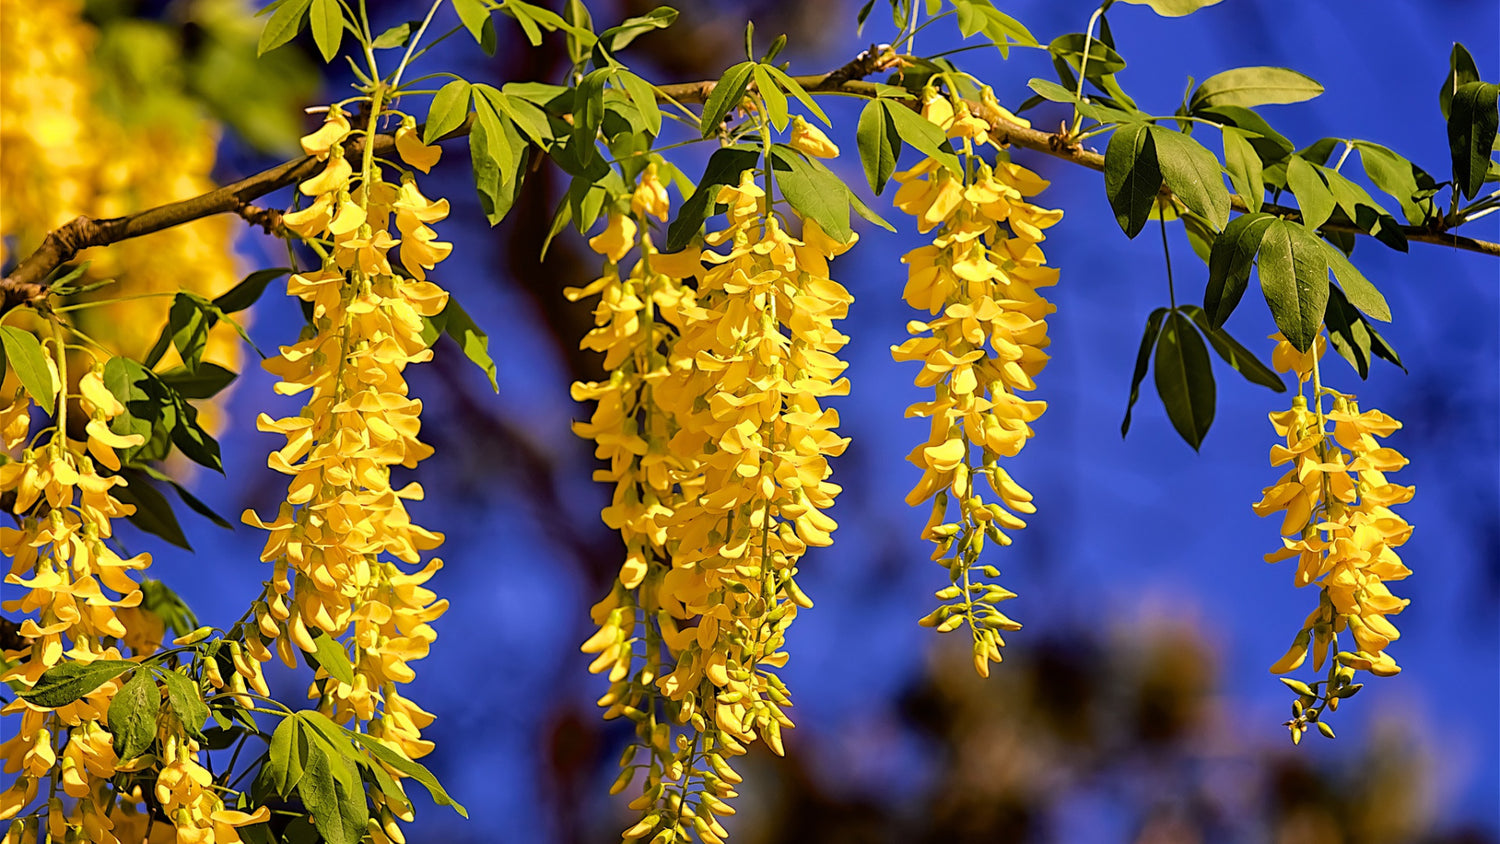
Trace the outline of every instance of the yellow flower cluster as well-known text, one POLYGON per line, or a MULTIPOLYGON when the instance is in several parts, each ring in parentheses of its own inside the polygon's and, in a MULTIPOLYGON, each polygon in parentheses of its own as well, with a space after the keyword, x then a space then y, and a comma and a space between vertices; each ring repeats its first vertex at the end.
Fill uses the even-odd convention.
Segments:
POLYGON ((987 677, 990 661, 1000 662, 1001 632, 1021 627, 994 607, 1015 594, 972 577, 977 569, 993 579, 999 572, 977 563, 987 536, 1004 546, 1012 541, 1004 531, 1026 526, 1016 513, 1033 514, 1032 496, 999 465, 999 458, 1016 456, 1033 433, 1031 425, 1045 410, 1045 402, 1024 400, 1018 394, 1036 389, 1034 379, 1048 361, 1046 316, 1055 309, 1037 290, 1057 282, 1058 270, 1047 267, 1039 243, 1062 212, 1039 208, 1027 200, 1049 184, 1035 174, 1000 157, 992 167, 978 157, 975 146, 992 143, 984 121, 971 116, 965 102, 957 106, 929 90, 922 114, 963 144, 966 174, 955 175, 931 158, 894 177, 902 183, 894 205, 918 218, 918 232, 938 231, 932 243, 908 252, 909 278, 903 295, 909 305, 934 316, 907 324, 913 337, 891 351, 897 361, 918 361, 924 366, 914 383, 935 389, 934 400, 914 403, 906 414, 931 419, 930 436, 907 457, 924 472, 906 500, 912 507, 932 498, 932 514, 923 536, 938 544, 932 558, 948 568, 952 584, 936 594, 945 604, 921 621, 946 633, 966 623, 972 631, 974 667, 987 677), (982 476, 999 500, 986 502, 977 487, 976 476, 982 476), (956 504, 957 518, 949 520, 949 505, 956 504))
MULTIPOLYGON (((0 551, 12 561, 4 583, 21 589, 20 596, 0 604, 7 611, 27 614, 19 632, 31 645, 3 655, 11 666, 0 678, 18 689, 32 689, 46 671, 63 665, 122 659, 120 644, 135 638, 123 618, 140 606, 143 595, 129 573, 151 565, 148 553, 122 559, 110 545, 114 521, 135 511, 110 492, 127 482, 120 476, 99 471, 120 469, 116 450, 141 444, 141 437, 114 434, 107 424, 125 408, 103 384, 103 367, 96 364, 78 380, 78 407, 86 417, 83 443, 66 435, 69 395, 60 389, 51 438, 45 445, 25 447, 18 459, 0 463, 0 493, 13 495, 18 528, 0 527, 0 551)), ((140 793, 120 794, 112 782, 119 771, 138 771, 161 764, 159 783, 171 783, 174 770, 206 786, 210 777, 198 762, 196 745, 182 738, 183 725, 170 723, 161 730, 170 752, 165 759, 117 759, 105 714, 122 681, 111 680, 74 702, 53 709, 15 698, 2 713, 20 718, 0 747, 5 772, 15 779, 0 796, 0 820, 12 820, 4 841, 19 842, 41 824, 42 811, 53 840, 81 840, 111 844, 144 838, 123 831, 139 813, 140 793), (40 794, 39 784, 52 780, 45 805, 23 818, 19 817, 40 794), (57 791, 73 802, 67 810, 57 791)), ((240 840, 234 828, 266 819, 265 809, 254 816, 226 810, 219 793, 201 786, 190 793, 174 791, 172 801, 159 794, 179 841, 231 844, 240 840)), ((18 395, 0 414, 0 433, 6 452, 16 452, 31 439, 29 400, 18 395)), ((49 374, 55 387, 66 382, 66 366, 53 365, 49 374)), ((138 648, 137 661, 151 651, 138 648)))
MULTIPOLYGON (((728 226, 707 238, 710 246, 728 246, 729 251, 660 255, 630 216, 616 215, 590 244, 611 259, 604 277, 569 297, 600 293, 596 324, 583 346, 604 351, 610 382, 574 385, 575 398, 600 402, 591 421, 576 428, 612 466, 596 477, 617 483, 615 497, 603 518, 625 536, 628 556, 613 591, 592 612, 601 629, 583 647, 598 656, 591 670, 610 672, 611 689, 599 703, 636 721, 649 763, 634 765, 638 747, 627 750, 616 792, 628 785, 637 766, 647 768, 643 794, 630 805, 646 813, 623 837, 628 840, 720 842, 726 834, 716 816, 729 814, 739 777, 727 762, 759 737, 780 754, 782 729, 790 726, 786 687, 770 669, 785 664, 784 633, 807 600, 793 579, 808 546, 827 546, 837 524, 824 513, 841 489, 830 481, 828 458, 840 454, 849 441, 837 435, 838 414, 821 406, 823 398, 848 393, 838 352, 848 340, 832 324, 846 315, 852 296, 829 276, 828 260, 851 246, 833 241, 812 221, 804 221, 801 239, 790 236, 766 210, 766 196, 747 171, 739 185, 720 188, 716 201, 728 207, 728 226), (641 259, 624 279, 616 266, 635 244, 641 259), (632 674, 634 647, 644 646, 644 666, 632 674)), ((631 201, 636 217, 665 219, 665 193, 649 168, 631 201)))
MULTIPOLYGON (((1296 742, 1325 706, 1336 710, 1339 700, 1359 690, 1352 680, 1357 669, 1379 676, 1392 676, 1401 670, 1386 649, 1400 634, 1387 617, 1401 612, 1410 601, 1393 596, 1386 584, 1411 574, 1395 550, 1409 539, 1413 527, 1389 508, 1411 500, 1415 488, 1391 483, 1386 476, 1409 462, 1401 453, 1376 441, 1400 429, 1401 423, 1376 409, 1361 410, 1354 396, 1322 386, 1317 362, 1327 348, 1322 335, 1305 354, 1279 336, 1272 363, 1279 371, 1296 371, 1300 387, 1291 409, 1269 415, 1274 427, 1287 443, 1271 448, 1271 466, 1291 465, 1252 508, 1260 517, 1282 512, 1283 548, 1265 556, 1267 563, 1296 558, 1295 586, 1320 585, 1318 607, 1307 617, 1290 650, 1270 668, 1273 673, 1284 674, 1300 668, 1312 646, 1314 671, 1321 668, 1339 633, 1349 631, 1355 649, 1336 653, 1327 680, 1307 686, 1289 683, 1300 695, 1288 725, 1296 742), (1305 390, 1311 382, 1311 405, 1305 390), (1332 398, 1326 412, 1324 398, 1332 398)), ((1327 724, 1317 724, 1328 735, 1327 724)))
MULTIPOLYGON (((448 216, 448 201, 426 199, 408 173, 399 186, 386 181, 368 145, 359 171, 346 160, 342 144, 352 133, 347 117, 335 107, 321 129, 302 139, 304 150, 326 161, 321 172, 299 185, 312 204, 284 217, 287 227, 330 254, 323 267, 291 276, 287 291, 311 304, 312 324, 303 337, 264 365, 281 379, 275 389, 285 395, 309 394, 300 415, 276 420, 262 414, 257 427, 286 437, 286 445, 270 455, 267 465, 291 478, 285 502, 270 522, 247 510, 243 520, 270 532, 261 559, 274 563, 274 574, 255 612, 256 629, 247 633, 250 655, 262 662, 270 659, 270 641, 287 664, 297 663, 295 651, 316 652, 315 636, 333 637, 353 667, 353 684, 344 683, 320 667, 309 695, 338 723, 355 722, 408 758, 417 759, 433 749, 420 733, 434 717, 398 692, 397 685, 415 679, 410 663, 425 657, 437 633, 429 626, 448 606, 423 585, 442 565, 436 558, 412 574, 399 566, 421 564, 421 552, 438 547, 443 536, 412 523, 404 502, 423 498, 420 484, 392 488, 392 466, 414 467, 433 450, 418 440, 422 403, 408 395, 404 367, 431 359, 422 319, 438 315, 447 304, 447 293, 423 277, 451 251, 428 225, 448 216), (400 276, 391 265, 394 250, 409 277, 400 276), (389 233, 393 216, 399 239, 389 233)), ((401 144, 407 163, 430 166, 437 149, 401 144)), ((395 830, 383 805, 381 824, 395 830)))
MULTIPOLYGON (((0 0, 0 145, 5 153, 0 163, 0 264, 6 260, 4 240, 11 237, 22 256, 38 245, 47 232, 80 215, 107 219, 200 194, 217 187, 211 178, 219 132, 216 123, 185 112, 183 125, 124 121, 102 111, 93 104, 98 87, 87 70, 97 34, 83 19, 83 0, 31 3, 24 0, 0 0)), ((232 249, 233 219, 219 215, 83 254, 92 264, 80 283, 113 278, 117 283, 88 295, 96 299, 112 298, 125 288, 133 295, 187 290, 210 298, 226 291, 238 281, 232 249)), ((163 321, 162 298, 133 298, 77 311, 75 325, 114 353, 140 359, 156 338, 163 321)), ((233 327, 226 324, 211 329, 204 359, 237 371, 242 355, 233 327)), ((212 433, 224 423, 215 402, 203 401, 199 422, 212 433)))

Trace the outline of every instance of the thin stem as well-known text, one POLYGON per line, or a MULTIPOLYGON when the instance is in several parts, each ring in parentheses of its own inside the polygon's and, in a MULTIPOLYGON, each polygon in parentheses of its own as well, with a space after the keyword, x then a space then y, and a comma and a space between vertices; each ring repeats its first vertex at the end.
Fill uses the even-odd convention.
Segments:
MULTIPOLYGON (((1096 24, 1105 11, 1102 5, 1091 17, 1085 35, 1084 50, 1080 62, 1078 83, 1076 97, 1079 101, 1083 101, 1083 91, 1086 80, 1086 72, 1093 39, 1093 31, 1096 24)), ((1073 126, 1070 134, 1076 133, 1080 127, 1083 117, 1082 113, 1075 108, 1075 116, 1073 126)))
POLYGON ((442 0, 434 0, 434 1, 421 25, 410 41, 406 52, 394 75, 391 85, 392 89, 399 89, 402 75, 413 58, 413 52, 429 25, 435 13, 442 4, 442 0))
POLYGON ((1175 299, 1175 290, 1170 258, 1170 253, 1164 211, 1160 205, 1160 200, 1158 200, 1158 216, 1160 224, 1164 254, 1166 272, 1169 289, 1169 299, 1173 313, 1178 309, 1175 299))
POLYGON ((1354 148, 1352 142, 1346 140, 1344 142, 1344 150, 1334 168, 1334 172, 1338 172, 1344 164, 1354 148))

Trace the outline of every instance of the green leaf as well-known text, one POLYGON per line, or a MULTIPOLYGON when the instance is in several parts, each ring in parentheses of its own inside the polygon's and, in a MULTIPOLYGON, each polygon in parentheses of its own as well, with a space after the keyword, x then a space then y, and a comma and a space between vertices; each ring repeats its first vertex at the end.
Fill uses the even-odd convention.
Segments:
POLYGON ((304 775, 306 750, 309 743, 303 732, 301 721, 294 714, 285 717, 272 733, 269 744, 267 760, 261 775, 280 797, 290 797, 304 775))
POLYGON ((326 62, 332 62, 338 53, 344 32, 344 21, 342 11, 337 0, 313 0, 310 10, 310 22, 315 43, 326 62))
POLYGON ((586 166, 599 157, 595 144, 605 113, 604 86, 610 74, 610 70, 594 70, 580 80, 575 90, 573 109, 574 128, 569 146, 580 165, 586 166))
POLYGON ((1379 320, 1388 322, 1392 319, 1389 307, 1383 296, 1348 259, 1345 253, 1332 244, 1323 241, 1328 262, 1348 301, 1364 313, 1379 320))
POLYGON ((1481 82, 1468 82, 1459 86, 1452 97, 1450 114, 1447 125, 1454 183, 1466 199, 1472 199, 1483 186, 1500 123, 1500 106, 1496 106, 1500 93, 1500 85, 1481 82))
POLYGON ((1040 78, 1034 78, 1028 81, 1028 87, 1045 99, 1053 102, 1073 104, 1080 101, 1075 91, 1070 90, 1055 82, 1040 78))
POLYGON ((1121 427, 1122 438, 1127 435, 1132 419, 1133 408, 1139 397, 1139 388, 1148 370, 1152 352, 1159 336, 1163 322, 1168 312, 1168 308, 1156 308, 1148 317, 1139 348, 1132 377, 1129 399, 1121 427))
POLYGON ((445 85, 434 95, 429 108, 424 130, 424 143, 431 144, 460 127, 468 116, 471 98, 472 86, 466 80, 453 80, 445 85))
POLYGON ((546 110, 527 99, 507 92, 502 95, 491 99, 492 104, 514 124, 522 132, 539 147, 545 148, 555 140, 552 129, 546 110))
POLYGON ((356 733, 346 730, 350 739, 367 749, 372 756, 422 785, 429 793, 436 804, 452 806, 462 817, 469 817, 466 808, 457 802, 445 791, 436 778, 428 769, 398 753, 374 737, 361 733, 356 733))
POLYGON ((1225 362, 1251 382, 1267 387, 1279 393, 1287 391, 1286 385, 1278 374, 1259 360, 1253 353, 1237 341, 1225 330, 1213 326, 1204 310, 1192 305, 1182 305, 1179 310, 1188 315, 1208 339, 1210 344, 1225 362))
POLYGON ((490 19, 490 10, 483 0, 453 0, 454 9, 463 25, 475 39, 477 43, 482 43, 483 37, 484 24, 490 19))
POLYGON ((133 506, 136 511, 126 518, 137 528, 187 550, 192 550, 167 499, 140 474, 127 470, 121 474, 127 479, 127 485, 114 487, 110 493, 122 502, 133 506))
POLYGON ((168 703, 189 734, 196 738, 202 738, 202 728, 209 716, 209 710, 203 699, 199 686, 194 680, 176 671, 162 670, 158 672, 166 689, 168 703))
MULTIPOLYGON (((230 523, 194 495, 185 487, 149 464, 145 464, 122 470, 122 474, 132 473, 137 468, 152 479, 170 485, 186 505, 195 512, 211 521, 217 526, 229 530, 235 529, 230 523)), ((184 625, 179 633, 183 634, 198 627, 196 620, 191 624, 184 625)), ((180 603, 175 594, 171 597, 180 603)), ((184 612, 186 607, 182 605, 184 612)))
POLYGON ((206 349, 209 331, 212 326, 212 316, 203 310, 195 298, 184 293, 177 293, 169 312, 169 327, 172 343, 189 372, 196 370, 206 349))
POLYGON ((1098 38, 1088 39, 1084 33, 1068 33, 1058 37, 1051 42, 1047 49, 1054 57, 1065 62, 1077 74, 1083 61, 1085 41, 1088 41, 1088 53, 1087 66, 1083 71, 1089 79, 1095 79, 1118 72, 1126 67, 1126 62, 1119 54, 1098 38))
POLYGON ((1327 251, 1311 229, 1302 224, 1277 219, 1268 226, 1260 245, 1258 263, 1262 290, 1277 326, 1298 351, 1308 351, 1321 326, 1329 295, 1327 251))
POLYGON ((288 0, 284 5, 279 6, 268 20, 260 36, 257 48, 258 57, 291 41, 299 32, 313 0, 288 0))
POLYGON ((1414 225, 1424 225, 1432 211, 1431 201, 1416 199, 1419 190, 1435 187, 1432 178, 1413 163, 1386 147, 1371 142, 1355 140, 1353 145, 1359 151, 1364 171, 1372 183, 1398 201, 1408 222, 1414 225))
POLYGON ((135 758, 150 748, 156 738, 158 716, 161 708, 161 694, 150 670, 137 670, 112 698, 108 708, 107 716, 109 728, 113 735, 113 744, 116 755, 122 760, 135 758))
POLYGON ((752 69, 757 90, 765 104, 767 116, 773 126, 779 131, 784 131, 788 125, 789 117, 786 95, 776 84, 764 65, 755 64, 752 69))
POLYGON ((782 89, 795 98, 812 114, 821 120, 825 125, 832 126, 832 122, 826 113, 796 79, 790 76, 780 69, 772 65, 764 65, 765 69, 782 89))
POLYGON ((388 49, 404 47, 408 44, 412 34, 420 28, 420 21, 407 21, 390 27, 375 38, 372 42, 373 49, 388 49))
POLYGON ((1254 260, 1266 231, 1276 218, 1260 212, 1240 216, 1229 223, 1213 244, 1209 260, 1209 278, 1205 293, 1204 309, 1213 326, 1222 326, 1237 306, 1247 287, 1254 260))
POLYGON ((16 326, 0 326, 0 345, 10 368, 14 370, 26 391, 37 405, 50 415, 55 409, 57 387, 45 354, 39 341, 33 334, 16 326))
POLYGON ((1336 351, 1350 363, 1362 379, 1368 377, 1369 368, 1373 357, 1379 357, 1405 369, 1394 349, 1390 347, 1369 322, 1347 299, 1339 288, 1332 286, 1325 316, 1330 342, 1336 351))
POLYGON ((1460 43, 1455 42, 1450 54, 1450 67, 1439 92, 1439 103, 1441 112, 1445 121, 1449 120, 1451 115, 1451 101, 1458 88, 1467 83, 1482 81, 1471 53, 1460 43))
POLYGON ((744 171, 753 168, 759 157, 759 152, 753 148, 741 147, 729 147, 717 150, 712 154, 706 166, 704 174, 692 194, 682 205, 676 217, 669 226, 667 243, 664 252, 675 252, 684 248, 700 230, 704 221, 711 213, 719 187, 738 184, 744 171))
POLYGON ((213 305, 224 314, 234 313, 247 309, 256 303, 271 282, 291 272, 290 268, 283 267, 254 271, 228 291, 213 300, 213 305))
POLYGON ((152 612, 161 618, 167 630, 172 631, 175 636, 183 636, 200 627, 197 617, 181 598, 161 581, 145 577, 140 584, 143 595, 141 607, 152 612))
POLYGON ((1407 252, 1409 247, 1404 233, 1395 219, 1360 186, 1331 168, 1314 165, 1327 186, 1339 210, 1361 230, 1372 235, 1382 243, 1398 251, 1407 252))
POLYGON ((205 399, 212 398, 232 383, 237 376, 233 371, 212 362, 204 362, 194 371, 179 367, 161 373, 160 377, 162 381, 185 398, 192 399, 205 399))
POLYGON ((349 760, 340 756, 331 756, 324 745, 314 741, 308 743, 304 772, 297 784, 296 790, 324 841, 330 844, 359 844, 363 837, 369 818, 366 796, 360 787, 358 774, 349 760))
POLYGON ((332 677, 347 686, 352 686, 354 682, 353 667, 341 644, 335 639, 322 631, 312 638, 316 649, 312 655, 318 665, 332 677))
POLYGON ((704 106, 701 122, 702 137, 709 138, 718 132, 729 112, 738 105, 744 96, 756 66, 753 62, 745 61, 732 66, 726 71, 714 87, 704 106))
POLYGON ((1155 151, 1161 173, 1167 187, 1191 210, 1206 218, 1217 229, 1221 230, 1227 225, 1231 206, 1229 193, 1224 186, 1222 172, 1217 158, 1193 138, 1167 128, 1153 125, 1147 126, 1155 145, 1155 151))
POLYGON ((1311 229, 1316 229, 1328 220, 1336 206, 1336 202, 1323 177, 1316 167, 1298 155, 1288 159, 1286 173, 1287 184, 1295 195, 1303 218, 1303 223, 1311 229))
POLYGON ((1162 183, 1162 175, 1151 127, 1144 123, 1127 123, 1121 125, 1112 135, 1106 150, 1104 166, 1106 193, 1118 223, 1128 238, 1133 238, 1140 232, 1155 205, 1162 183))
POLYGON ((1260 210, 1264 202, 1263 168, 1261 159, 1249 140, 1245 131, 1235 127, 1225 126, 1222 131, 1225 164, 1236 193, 1240 196, 1249 210, 1254 211, 1260 210))
POLYGON ((853 235, 849 222, 850 207, 847 188, 839 178, 818 161, 807 157, 788 146, 777 144, 772 147, 772 165, 776 171, 775 179, 783 195, 802 218, 815 221, 828 235, 841 243, 847 243, 853 235))
POLYGON ((1203 109, 1224 106, 1252 107, 1264 104, 1287 104, 1309 100, 1323 93, 1324 87, 1304 74, 1286 68, 1272 67, 1243 67, 1222 72, 1205 79, 1189 99, 1189 110, 1195 115, 1203 109))
POLYGON ((445 333, 453 339, 467 358, 485 372, 494 391, 498 393, 497 368, 489 353, 487 336, 451 294, 442 314, 445 333))
MULTIPOLYGON (((475 96, 476 125, 480 127, 485 144, 480 152, 494 162, 497 169, 503 171, 512 160, 514 152, 508 142, 503 123, 507 122, 501 117, 487 96, 475 96)), ((477 90, 483 93, 486 86, 479 86, 477 90)))
POLYGON ((963 171, 956 155, 947 144, 945 134, 942 129, 904 106, 889 99, 877 100, 889 117, 901 139, 924 155, 937 161, 956 176, 961 176, 963 171))
POLYGON ((158 383, 173 401, 174 423, 170 429, 171 442, 182 454, 195 462, 223 474, 222 458, 218 444, 197 421, 198 411, 181 396, 158 379, 158 383))
POLYGON ((1215 384, 1206 347, 1189 319, 1176 311, 1168 315, 1157 344, 1154 370, 1156 387, 1171 422, 1183 439, 1195 449, 1199 448, 1212 423, 1215 410, 1215 384))
POLYGON ((1134 5, 1147 5, 1160 15, 1166 17, 1179 17, 1188 15, 1200 9, 1215 5, 1223 0, 1124 0, 1124 2, 1134 5))
POLYGON ((118 660, 98 660, 88 663, 67 661, 45 671, 29 691, 19 693, 19 697, 36 706, 50 709, 64 706, 80 699, 127 671, 137 667, 137 663, 118 660))
POLYGON ((470 129, 469 140, 472 173, 482 210, 490 224, 495 225, 503 218, 509 207, 501 163, 491 156, 488 132, 483 121, 476 120, 470 129))
POLYGON ((646 124, 646 129, 653 136, 659 136, 662 122, 661 110, 657 101, 654 87, 642 78, 626 70, 620 70, 616 76, 634 105, 640 112, 646 124))
POLYGON ((660 6, 645 15, 628 18, 616 26, 609 28, 599 35, 599 41, 612 52, 622 50, 641 35, 653 30, 667 28, 677 20, 679 13, 671 7, 660 6))
POLYGON ((858 121, 856 137, 862 165, 869 184, 876 195, 880 194, 894 171, 900 152, 902 143, 890 116, 877 100, 871 100, 864 106, 858 121))

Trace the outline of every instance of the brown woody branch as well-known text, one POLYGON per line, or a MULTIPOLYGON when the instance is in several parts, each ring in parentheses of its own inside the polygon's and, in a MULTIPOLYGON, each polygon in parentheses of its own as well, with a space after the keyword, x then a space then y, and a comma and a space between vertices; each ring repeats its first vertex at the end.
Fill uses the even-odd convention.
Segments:
MULTIPOLYGON (((0 313, 19 305, 40 303, 47 295, 46 279, 58 268, 88 247, 103 246, 159 231, 219 213, 237 213, 271 233, 280 228, 279 213, 250 205, 253 200, 312 176, 321 164, 315 158, 303 156, 205 194, 122 217, 105 219, 78 218, 48 234, 39 248, 22 261, 10 275, 0 280, 0 313)), ((1080 146, 1065 133, 1049 133, 1015 124, 992 109, 976 104, 978 115, 990 123, 995 139, 1102 172, 1104 156, 1080 146)), ((842 67, 825 74, 793 77, 808 91, 841 93, 870 98, 877 95, 877 85, 859 80, 892 65, 893 54, 873 47, 842 67)), ((1440 225, 1429 227, 1407 226, 1400 228, 1408 241, 1430 243, 1500 257, 1500 244, 1457 235, 1440 225)), ((657 86, 658 99, 686 103, 704 103, 716 87, 715 80, 657 86)), ((1296 209, 1267 203, 1261 210, 1291 219, 1301 219, 1296 209)), ((389 154, 394 148, 394 135, 378 134, 376 138, 376 154, 389 154)), ((1322 230, 1369 234, 1350 224, 1324 223, 1322 230)), ((443 138, 466 136, 473 117, 443 138)), ((364 146, 362 136, 350 144, 349 153, 357 156, 364 146)), ((1232 207, 1241 213, 1249 210, 1238 196, 1231 197, 1232 207)))

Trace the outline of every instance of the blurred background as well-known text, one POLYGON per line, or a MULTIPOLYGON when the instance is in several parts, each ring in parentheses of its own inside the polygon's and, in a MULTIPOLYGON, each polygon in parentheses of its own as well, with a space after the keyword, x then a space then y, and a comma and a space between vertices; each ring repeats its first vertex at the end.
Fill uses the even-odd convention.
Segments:
MULTIPOLYGON (((919 473, 901 458, 925 433, 925 422, 902 419, 915 369, 891 362, 888 348, 906 337, 900 256, 923 240, 884 196, 871 201, 902 233, 871 231, 833 270, 857 298, 845 326, 851 395, 835 401, 853 444, 835 464, 837 543, 809 554, 799 580, 817 604, 791 630, 786 678, 796 702, 784 760, 754 749, 730 829, 736 842, 1362 842, 1492 842, 1500 840, 1500 267, 1494 259, 1417 243, 1403 256, 1363 238, 1353 260, 1389 299, 1396 318, 1385 332, 1409 372, 1378 362, 1367 383, 1330 355, 1327 380, 1406 423, 1390 442, 1413 460, 1397 479, 1418 489, 1402 513, 1417 529, 1402 555, 1415 574, 1394 590, 1413 601, 1398 620, 1400 676, 1377 680, 1335 716, 1336 742, 1312 735, 1294 749, 1283 726, 1291 696, 1265 669, 1283 653, 1317 595, 1292 588, 1292 569, 1260 561, 1278 542, 1276 524, 1255 518, 1249 506, 1280 473, 1266 462, 1274 434, 1265 416, 1288 401, 1219 366, 1218 417, 1199 454, 1179 440, 1147 383, 1128 440, 1118 434, 1144 317, 1167 300, 1163 258, 1154 233, 1127 242, 1112 219, 1098 174, 1020 150, 1014 157, 1054 183, 1038 201, 1067 212, 1044 246, 1063 278, 1053 291, 1051 363, 1038 382, 1049 409, 1011 473, 1035 494, 1039 511, 1011 548, 992 552, 1022 623, 990 681, 975 678, 963 642, 916 626, 946 579, 917 535, 926 517, 901 501, 919 473)), ((456 246, 436 277, 490 334, 500 394, 445 339, 434 362, 408 372, 436 455, 419 472, 430 497, 412 515, 448 536, 435 588, 452 603, 411 695, 436 715, 428 764, 471 813, 469 821, 419 800, 410 842, 610 842, 631 822, 623 800, 605 794, 628 730, 601 721, 593 701, 605 688, 577 647, 592 631, 586 612, 618 569, 621 547, 597 517, 608 491, 589 480, 594 457, 568 426, 589 411, 568 399, 568 383, 599 376, 599 356, 576 350, 592 312, 560 294, 598 273, 598 259, 570 229, 538 265, 536 255, 565 182, 547 165, 531 176, 509 218, 491 230, 483 222, 460 143, 423 183, 427 195, 449 197, 455 212, 438 230, 456 246)), ((1484 0, 1232 1, 1177 20, 1118 3, 1108 19, 1127 67, 1118 78, 1146 111, 1172 113, 1193 78, 1249 64, 1287 66, 1317 78, 1327 92, 1313 103, 1265 108, 1274 126, 1300 146, 1327 135, 1379 141, 1442 178, 1449 158, 1437 97, 1453 40, 1465 41, 1486 80, 1500 79, 1500 7, 1484 0)), ((324 70, 308 35, 256 65, 246 0, 48 2, 42 6, 85 15, 77 35, 98 84, 80 93, 124 127, 116 150, 137 148, 161 121, 194 138, 219 131, 216 153, 196 158, 203 182, 236 180, 289 156, 306 127, 295 110, 348 95, 341 63, 324 70), (172 91, 171 109, 141 94, 154 87, 172 91)), ((740 57, 744 19, 755 19, 758 50, 785 31, 793 74, 829 71, 895 32, 881 10, 855 35, 855 2, 681 0, 675 27, 639 38, 622 58, 656 82, 711 79, 740 57)), ((269 572, 256 558, 264 536, 246 526, 226 531, 183 511, 191 554, 126 529, 127 545, 155 553, 153 573, 179 592, 206 623, 231 623, 269 572)), ((222 360, 243 374, 217 413, 228 481, 199 470, 188 485, 220 513, 273 512, 285 481, 264 466, 272 441, 249 424, 256 412, 296 413, 249 354, 228 348, 222 360)), ((203 253, 142 276, 141 284, 226 286, 251 269, 286 264, 283 245, 232 219, 176 248, 203 253), (233 266, 216 255, 232 240, 233 266)), ((460 36, 417 66, 481 81, 562 81, 561 38, 533 50, 503 16, 494 59, 460 36)), ((187 158, 155 142, 159 164, 147 163, 27 223, 38 231, 93 208, 135 209, 202 190, 156 178, 187 158)), ((1046 53, 1018 48, 1006 63, 991 49, 954 57, 1015 108, 1030 77, 1052 77, 1046 53)), ((1090 3, 1023 0, 998 4, 1045 42, 1087 25, 1090 3)), ((302 316, 274 286, 253 313, 252 337, 265 349, 294 340, 302 316)), ((857 102, 825 98, 846 156, 832 165, 868 199, 853 143, 857 102)), ((1236 337, 1269 360, 1270 317, 1253 294, 1229 323, 1236 337)), ((1179 296, 1197 302, 1207 275, 1177 228, 1170 239, 1179 296)), ((427 3, 371 0, 377 29, 423 15, 427 3)), ((600 27, 653 6, 637 0, 590 0, 600 27)), ((955 26, 938 23, 917 38, 925 55, 960 46, 955 26)), ((6 126, 6 193, 21 181, 25 150, 6 126)), ((1050 103, 1026 113, 1039 128, 1055 129, 1068 114, 1050 103)), ((308 679, 283 672, 272 681, 285 700, 299 699, 308 679)), ((15 250, 28 236, 12 211, 1 230, 15 250)), ((707 150, 673 156, 695 178, 707 150)), ((131 245, 143 255, 164 255, 160 234, 131 245)), ((147 344, 166 314, 138 315, 147 344)), ((1494 215, 1468 234, 1500 239, 1494 215)), ((40 167, 59 158, 44 145, 29 151, 40 167)), ((20 4, 4 0, 12 37, 20 4)), ((445 8, 437 32, 457 22, 445 8)))

